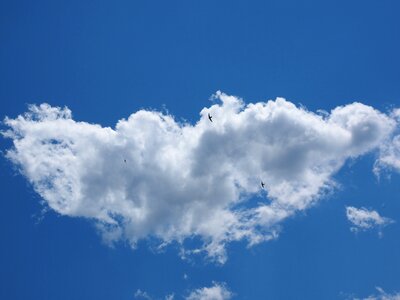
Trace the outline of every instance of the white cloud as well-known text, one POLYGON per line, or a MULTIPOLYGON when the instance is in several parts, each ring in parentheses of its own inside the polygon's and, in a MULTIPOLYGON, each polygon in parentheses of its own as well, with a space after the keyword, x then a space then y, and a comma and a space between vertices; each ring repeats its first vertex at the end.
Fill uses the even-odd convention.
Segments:
POLYGON ((300 211, 307 209, 336 185, 332 177, 349 158, 354 158, 375 149, 389 140, 396 125, 395 119, 359 102, 341 106, 322 116, 305 110, 281 98, 272 101, 244 104, 241 99, 218 92, 216 96, 222 102, 200 111, 201 118, 195 125, 178 123, 172 116, 153 111, 141 110, 122 120, 113 128, 73 120, 69 109, 46 105, 30 106, 29 112, 14 119, 6 118, 5 123, 10 129, 3 134, 14 141, 14 148, 7 152, 7 157, 18 167, 51 209, 62 215, 88 218, 95 221, 105 241, 111 243, 120 240, 128 241, 133 247, 141 238, 156 237, 163 245, 175 241, 182 244, 187 237, 199 236, 204 244, 200 249, 184 250, 183 253, 205 252, 211 257, 222 263, 226 260, 225 243, 245 239, 251 245, 277 237, 282 221, 300 211), (265 200, 255 205, 248 201, 254 195, 263 196, 265 200), (209 112, 213 117, 212 124, 207 118, 209 112), (265 184, 265 191, 260 186, 261 179, 265 184))
MULTIPOLYGON (((400 172, 400 134, 396 134, 392 138, 385 141, 380 147, 380 153, 374 167, 374 173, 379 176, 382 171, 387 169, 392 170, 396 170, 394 171, 400 172)), ((391 117, 399 123, 400 121, 400 108, 396 108, 391 113, 391 117)))
MULTIPOLYGON (((394 292, 396 293, 390 294, 386 293, 382 288, 378 287, 376 287, 378 294, 368 296, 367 298, 362 298, 362 300, 396 300, 400 300, 400 293, 394 292)), ((360 298, 353 298, 353 300, 361 300, 360 298)))
POLYGON ((358 209, 354 207, 348 206, 350 207, 346 207, 346 215, 348 219, 354 226, 350 227, 352 231, 356 232, 361 230, 362 231, 374 228, 381 228, 389 224, 395 222, 388 218, 380 216, 378 212, 373 210, 369 210, 365 208, 358 209))
POLYGON ((396 135, 389 142, 383 143, 380 149, 380 154, 378 159, 375 164, 374 171, 378 176, 382 170, 389 169, 393 169, 400 173, 400 135, 396 135))
POLYGON ((152 296, 151 298, 148 293, 139 289, 135 292, 134 297, 137 299, 139 299, 152 300, 152 296))
POLYGON ((166 300, 174 300, 174 294, 170 294, 166 296, 165 299, 166 300))
POLYGON ((213 286, 209 287, 200 288, 193 291, 192 291, 188 297, 186 297, 186 300, 224 300, 231 299, 233 295, 226 287, 224 284, 222 284, 214 283, 213 286))
MULTIPOLYGON (((147 291, 141 291, 143 290, 139 289, 135 292, 134 297, 136 299, 148 300, 152 300, 155 299, 146 292, 147 291)), ((172 293, 167 295, 163 298, 166 300, 174 300, 174 293, 172 293)))

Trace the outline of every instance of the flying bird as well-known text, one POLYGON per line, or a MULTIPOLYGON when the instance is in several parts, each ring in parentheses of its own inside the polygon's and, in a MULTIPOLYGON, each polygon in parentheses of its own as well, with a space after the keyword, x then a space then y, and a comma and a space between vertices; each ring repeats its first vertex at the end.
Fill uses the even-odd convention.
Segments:
POLYGON ((212 120, 212 116, 208 113, 208 117, 211 122, 214 122, 212 120))
POLYGON ((262 181, 261 180, 261 185, 264 190, 265 185, 266 184, 262 181))
POLYGON ((126 163, 126 159, 124 159, 125 164, 126 163))

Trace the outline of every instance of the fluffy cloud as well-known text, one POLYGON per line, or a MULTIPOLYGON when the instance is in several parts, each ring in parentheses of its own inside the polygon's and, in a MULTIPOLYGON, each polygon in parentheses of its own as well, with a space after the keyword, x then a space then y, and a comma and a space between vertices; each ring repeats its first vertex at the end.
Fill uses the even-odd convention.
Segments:
POLYGON ((373 210, 369 210, 365 208, 358 209, 354 207, 346 207, 346 215, 348 219, 352 224, 351 230, 355 232, 362 231, 374 228, 381 228, 389 224, 395 222, 388 218, 380 216, 378 212, 373 210))
POLYGON ((194 290, 190 294, 186 299, 187 300, 224 300, 231 299, 233 295, 232 294, 223 284, 214 283, 214 285, 210 287, 206 287, 194 290))
MULTIPOLYGON (((367 298, 362 298, 362 300, 396 300, 400 300, 400 293, 389 294, 385 292, 382 288, 378 287, 376 287, 378 294, 368 296, 367 298)), ((361 300, 360 298, 353 298, 353 300, 361 300)))
POLYGON ((141 110, 120 121, 112 128, 73 120, 69 109, 42 105, 29 107, 29 112, 14 119, 6 118, 4 123, 10 128, 2 134, 14 141, 14 147, 7 152, 7 156, 19 169, 50 208, 62 215, 88 218, 95 221, 105 241, 111 243, 120 240, 127 241, 133 246, 141 239, 155 237, 162 245, 176 241, 182 245, 186 238, 200 237, 204 246, 189 252, 203 252, 222 263, 226 260, 225 243, 245 239, 251 245, 277 237, 282 220, 309 207, 336 185, 331 176, 340 169, 348 158, 355 158, 376 148, 390 140, 396 125, 395 119, 361 103, 354 103, 336 108, 328 114, 320 115, 308 111, 280 98, 273 101, 245 104, 241 99, 218 92, 215 96, 220 102, 202 110, 199 121, 195 125, 177 122, 172 116, 153 111, 141 110), (249 200, 256 194, 264 199, 256 204, 249 200), (208 120, 207 113, 213 115, 213 123, 208 120), (265 189, 261 188, 260 181, 265 182, 265 189))

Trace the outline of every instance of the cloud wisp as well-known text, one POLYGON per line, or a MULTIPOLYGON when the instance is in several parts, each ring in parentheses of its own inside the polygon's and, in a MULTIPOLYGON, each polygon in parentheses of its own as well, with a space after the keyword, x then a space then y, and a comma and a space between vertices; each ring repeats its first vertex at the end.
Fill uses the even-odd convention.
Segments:
MULTIPOLYGON (((187 296, 182 296, 178 297, 181 299, 190 300, 227 300, 231 299, 234 295, 227 287, 225 283, 212 282, 212 286, 195 289, 189 292, 187 296)), ((139 289, 135 292, 134 297, 136 299, 148 300, 159 299, 151 296, 145 291, 139 289)), ((163 299, 167 300, 171 300, 176 299, 174 293, 165 296, 163 299)))
POLYGON ((369 296, 365 298, 353 298, 353 300, 400 300, 400 293, 395 292, 395 293, 390 294, 386 292, 381 288, 380 287, 376 287, 376 289, 378 292, 379 293, 375 294, 369 296))
POLYGON ((271 101, 246 104, 239 98, 218 92, 215 96, 220 102, 202 110, 197 124, 179 123, 172 116, 153 111, 141 110, 120 121, 112 128, 73 120, 71 110, 43 104, 30 106, 28 112, 14 119, 6 118, 4 122, 8 128, 2 135, 13 140, 14 147, 5 154, 19 169, 50 208, 61 215, 88 218, 96 222, 105 242, 127 241, 134 247, 139 240, 154 237, 164 244, 175 242, 184 244, 185 239, 197 236, 203 241, 203 246, 187 252, 204 252, 210 257, 222 263, 226 260, 225 244, 233 241, 246 240, 250 246, 277 237, 282 221, 300 211, 307 209, 336 186, 332 177, 343 165, 347 159, 357 157, 389 143, 396 126, 396 119, 358 102, 335 108, 328 114, 320 115, 298 107, 282 98, 271 101), (257 205, 250 200, 255 194, 264 198, 257 205), (260 185, 261 180, 265 185, 264 190, 260 185), (208 118, 209 113, 212 117, 213 123, 208 118))
POLYGON ((138 299, 147 300, 152 300, 152 297, 146 292, 139 289, 135 292, 134 297, 134 298, 138 299))
MULTIPOLYGON (((383 143, 380 147, 380 154, 378 158, 375 163, 374 170, 375 174, 379 175, 382 171, 389 170, 394 170, 400 173, 400 137, 399 130, 397 130, 397 133, 393 135, 393 137, 383 143)), ((390 114, 392 118, 398 122, 400 122, 400 108, 398 108, 393 110, 390 114)))
POLYGON ((347 219, 352 223, 351 231, 355 232, 364 231, 376 228, 380 230, 384 227, 394 222, 391 218, 382 217, 376 210, 369 210, 365 208, 357 208, 349 206, 350 207, 346 207, 346 213, 347 219))

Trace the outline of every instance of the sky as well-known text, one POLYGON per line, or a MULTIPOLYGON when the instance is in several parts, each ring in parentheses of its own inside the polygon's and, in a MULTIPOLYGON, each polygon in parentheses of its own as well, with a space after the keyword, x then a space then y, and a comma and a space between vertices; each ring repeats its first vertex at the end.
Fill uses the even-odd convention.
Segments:
POLYGON ((292 1, 98 1, 0 1, 0 152, 0 185, 2 193, 0 204, 0 235, 4 239, 0 250, 0 299, 7 299, 319 299, 400 299, 400 135, 399 130, 400 118, 400 25, 398 1, 292 1))

